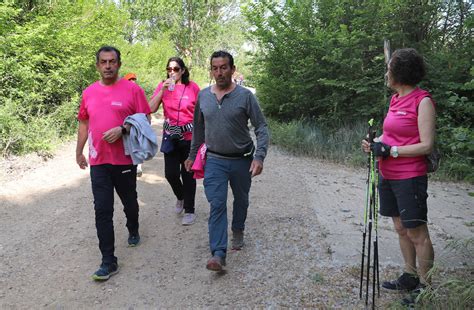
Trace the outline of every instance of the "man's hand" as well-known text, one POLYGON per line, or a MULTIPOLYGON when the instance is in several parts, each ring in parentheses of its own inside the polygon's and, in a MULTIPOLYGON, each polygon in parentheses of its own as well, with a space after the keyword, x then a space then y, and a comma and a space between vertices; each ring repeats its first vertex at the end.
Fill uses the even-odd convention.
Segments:
POLYGON ((261 173, 263 169, 263 162, 262 162, 259 160, 254 159, 251 164, 249 171, 250 173, 251 171, 251 177, 257 176, 257 175, 261 174, 261 173))
POLYGON ((77 163, 81 169, 85 169, 88 165, 88 164, 87 160, 83 154, 78 154, 80 155, 76 155, 76 161, 77 163))
POLYGON ((109 143, 113 143, 122 137, 122 129, 120 126, 109 129, 108 131, 107 131, 103 133, 103 140, 104 140, 109 143))
POLYGON ((192 164, 193 166, 194 161, 187 159, 186 159, 184 163, 185 168, 187 172, 191 172, 192 164))

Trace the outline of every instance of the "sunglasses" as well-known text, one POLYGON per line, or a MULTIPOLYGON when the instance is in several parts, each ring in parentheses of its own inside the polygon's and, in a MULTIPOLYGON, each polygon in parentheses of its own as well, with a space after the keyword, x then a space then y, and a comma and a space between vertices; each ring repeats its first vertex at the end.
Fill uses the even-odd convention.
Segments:
POLYGON ((171 71, 175 72, 175 73, 180 71, 182 69, 178 67, 167 67, 166 70, 168 72, 173 72, 171 71))

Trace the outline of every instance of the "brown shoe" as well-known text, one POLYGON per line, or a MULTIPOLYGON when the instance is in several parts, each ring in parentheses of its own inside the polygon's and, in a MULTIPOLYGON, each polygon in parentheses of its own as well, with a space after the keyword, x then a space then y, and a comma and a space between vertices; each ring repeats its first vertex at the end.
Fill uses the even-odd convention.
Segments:
POLYGON ((206 267, 208 270, 217 271, 222 271, 223 269, 222 267, 226 265, 225 260, 226 259, 219 256, 215 255, 209 259, 207 263, 206 267))

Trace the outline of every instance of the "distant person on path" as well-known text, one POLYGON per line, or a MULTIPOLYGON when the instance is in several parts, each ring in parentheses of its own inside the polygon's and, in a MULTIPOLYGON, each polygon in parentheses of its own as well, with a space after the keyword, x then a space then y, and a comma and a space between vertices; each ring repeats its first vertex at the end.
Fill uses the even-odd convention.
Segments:
POLYGON ((132 164, 132 160, 130 156, 125 155, 122 137, 130 132, 130 126, 122 126, 125 118, 136 113, 150 114, 150 109, 143 90, 136 84, 119 77, 119 71, 121 64, 120 51, 114 47, 104 45, 96 52, 96 68, 102 78, 88 87, 83 91, 82 98, 78 114, 79 125, 76 152, 76 161, 80 168, 85 169, 89 164, 83 153, 84 144, 89 141, 89 154, 90 172, 94 202, 96 228, 99 241, 99 247, 102 254, 102 262, 99 269, 93 274, 92 279, 100 281, 107 280, 118 271, 117 257, 114 256, 114 227, 113 223, 114 203, 114 188, 122 202, 127 220, 126 225, 129 231, 128 246, 137 246, 140 240, 138 219, 139 215, 139 206, 137 201, 136 182, 136 166, 132 164))
POLYGON ((221 271, 225 263, 228 239, 227 196, 229 182, 234 197, 231 228, 233 233, 232 248, 239 251, 244 244, 244 232, 249 202, 249 192, 251 185, 251 178, 260 174, 263 168, 263 162, 267 152, 269 140, 267 125, 255 96, 247 89, 233 83, 232 78, 235 68, 232 55, 224 51, 218 51, 213 53, 210 59, 211 65, 211 72, 217 83, 199 92, 198 100, 195 111, 193 136, 189 158, 186 162, 186 169, 190 170, 197 154, 198 149, 203 142, 207 147, 207 159, 205 164, 204 181, 205 194, 210 204, 210 215, 208 224, 210 247, 212 257, 208 261, 206 266, 208 270, 221 271), (254 127, 257 141, 256 151, 250 133, 248 123, 249 119, 254 127))
POLYGON ((366 141, 362 140, 362 147, 365 152, 373 151, 375 156, 379 156, 380 180, 379 186, 380 200, 380 215, 392 217, 395 229, 398 234, 400 246, 405 265, 403 274, 396 280, 382 283, 382 287, 395 291, 408 291, 412 293, 402 301, 408 305, 413 304, 418 294, 430 284, 430 278, 429 271, 433 265, 434 252, 427 225, 427 167, 425 158, 433 149, 435 134, 435 104, 430 94, 416 86, 422 80, 425 74, 425 65, 422 57, 412 48, 395 50, 389 62, 387 74, 388 86, 396 92, 391 99, 389 109, 383 125, 383 133, 376 142, 371 145, 366 141), (418 258, 418 269, 416 265, 418 258))
MULTIPOLYGON (((127 73, 124 77, 124 79, 128 80, 132 82, 137 83, 137 77, 135 73, 127 73)), ((141 177, 143 173, 142 164, 138 164, 137 167, 137 177, 141 177)))
POLYGON ((161 150, 164 154, 165 170, 165 176, 173 191, 177 199, 174 209, 175 213, 180 215, 184 208, 185 213, 182 219, 182 225, 192 225, 196 220, 195 207, 196 181, 191 173, 186 170, 184 164, 189 155, 192 135, 192 126, 195 106, 200 89, 198 85, 189 79, 190 74, 182 59, 178 57, 173 57, 168 60, 166 68, 167 75, 167 79, 159 83, 150 101, 151 112, 155 113, 158 109, 161 103, 163 103, 164 116, 163 133, 163 140, 161 150))

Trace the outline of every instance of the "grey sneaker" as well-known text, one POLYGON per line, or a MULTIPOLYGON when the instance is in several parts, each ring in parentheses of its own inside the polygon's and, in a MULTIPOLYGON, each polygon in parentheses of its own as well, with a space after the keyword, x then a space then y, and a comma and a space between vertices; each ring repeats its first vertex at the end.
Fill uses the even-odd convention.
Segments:
POLYGON ((184 226, 188 226, 194 224, 195 220, 197 216, 196 214, 192 213, 185 213, 182 220, 182 225, 184 226))
POLYGON ((175 208, 175 213, 178 215, 182 213, 184 209, 183 210, 184 204, 184 200, 177 200, 175 208))
POLYGON ((232 250, 241 250, 244 245, 244 231, 242 230, 232 230, 232 250))

